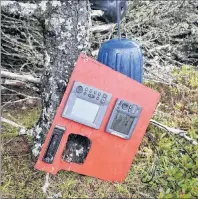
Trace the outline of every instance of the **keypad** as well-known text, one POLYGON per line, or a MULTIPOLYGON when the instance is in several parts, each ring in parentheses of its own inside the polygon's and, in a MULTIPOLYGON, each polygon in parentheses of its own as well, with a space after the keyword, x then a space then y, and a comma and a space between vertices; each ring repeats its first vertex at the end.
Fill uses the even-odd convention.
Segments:
POLYGON ((92 94, 88 94, 88 97, 93 98, 94 98, 96 97, 92 94))
POLYGON ((81 85, 77 85, 76 89, 75 89, 77 94, 80 96, 78 97, 82 96, 87 99, 93 101, 93 100, 102 105, 104 105, 106 102, 108 98, 108 93, 106 93, 98 89, 98 90, 92 87, 87 86, 86 84, 86 86, 83 84, 79 84, 81 85))
POLYGON ((125 110, 127 110, 129 106, 127 103, 123 103, 122 105, 122 109, 125 110))
POLYGON ((129 112, 127 113, 132 114, 134 115, 139 114, 140 110, 139 106, 138 106, 134 104, 128 103, 124 101, 120 100, 117 104, 117 109, 120 110, 124 111, 125 112, 129 112))

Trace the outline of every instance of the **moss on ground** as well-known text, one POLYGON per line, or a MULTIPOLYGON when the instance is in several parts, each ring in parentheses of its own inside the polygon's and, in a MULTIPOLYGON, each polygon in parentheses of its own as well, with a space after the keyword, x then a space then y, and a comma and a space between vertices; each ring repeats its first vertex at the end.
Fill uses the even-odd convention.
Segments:
MULTIPOLYGON (((150 172, 154 164, 154 160, 156 156, 156 152, 152 144, 145 135, 126 179, 122 184, 106 182, 101 180, 81 175, 71 172, 61 171, 55 176, 50 175, 49 180, 50 184, 45 194, 42 189, 44 184, 46 175, 45 173, 34 169, 34 163, 31 158, 30 150, 25 147, 29 142, 17 141, 17 129, 11 127, 3 124, 2 147, 3 156, 2 159, 2 181, 1 190, 6 198, 35 198, 58 197, 66 198, 70 197, 93 198, 109 197, 114 198, 126 197, 139 198, 159 197, 162 198, 196 198, 198 195, 198 146, 194 146, 188 142, 181 138, 176 136, 176 139, 181 142, 182 146, 177 143, 172 135, 157 128, 151 125, 149 126, 148 131, 155 141, 157 149, 159 153, 159 163, 156 170, 155 175, 152 181, 148 183, 143 183, 142 180, 150 177, 150 172), (18 154, 13 152, 22 146, 23 150, 18 154), (195 162, 189 157, 183 149, 184 146, 195 162)), ((189 136, 196 139, 198 131, 198 120, 197 116, 198 112, 197 102, 198 96, 198 72, 192 67, 184 67, 180 70, 175 70, 173 74, 175 78, 175 85, 171 86, 149 82, 145 82, 146 85, 157 90, 161 93, 161 98, 159 106, 154 115, 154 119, 169 126, 176 127, 187 131, 189 136)), ((27 127, 31 127, 37 119, 39 115, 39 108, 35 108, 30 110, 10 110, 3 113, 6 118, 10 119, 27 127)))
MULTIPOLYGON (((194 146, 180 137, 176 136, 173 137, 170 133, 164 132, 150 125, 149 131, 152 133, 157 143, 157 147, 160 153, 160 161, 155 180, 151 184, 158 187, 160 191, 159 198, 196 198, 198 195, 198 146, 194 146), (185 152, 184 147, 189 154, 189 155, 185 152), (177 143, 178 141, 182 144, 181 145, 177 143)), ((154 119, 167 125, 187 131, 187 135, 197 141, 198 135, 198 72, 193 66, 184 66, 179 70, 174 70, 173 75, 175 80, 172 86, 148 83, 147 85, 157 90, 161 93, 161 97, 160 104, 154 116, 154 119)))
MULTIPOLYGON (((38 107, 33 108, 29 109, 27 107, 24 109, 19 108, 15 107, 11 107, 11 108, 4 110, 3 111, 2 115, 6 118, 19 124, 27 128, 31 128, 35 123, 39 117, 40 112, 40 108, 38 107)), ((3 125, 8 127, 5 131, 8 132, 9 130, 9 128, 8 125, 5 124, 3 125)))

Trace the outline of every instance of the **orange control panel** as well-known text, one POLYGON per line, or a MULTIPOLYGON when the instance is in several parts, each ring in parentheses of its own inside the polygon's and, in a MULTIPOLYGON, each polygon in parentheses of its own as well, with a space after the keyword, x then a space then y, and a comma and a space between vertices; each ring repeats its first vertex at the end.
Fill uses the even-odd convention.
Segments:
POLYGON ((96 177, 104 180, 122 182, 125 178, 148 126, 150 120, 160 98, 159 93, 118 72, 115 71, 110 68, 83 54, 80 54, 61 102, 41 150, 40 155, 35 166, 36 169, 55 174, 61 170, 71 171, 90 176, 96 177))

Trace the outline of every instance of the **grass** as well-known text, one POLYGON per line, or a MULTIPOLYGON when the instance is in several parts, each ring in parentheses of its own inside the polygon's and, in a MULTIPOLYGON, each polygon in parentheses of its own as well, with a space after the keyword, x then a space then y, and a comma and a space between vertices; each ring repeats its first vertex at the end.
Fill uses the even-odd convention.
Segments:
MULTIPOLYGON (((159 130, 151 126, 150 130, 157 141, 157 147, 160 153, 160 165, 155 180, 151 183, 154 185, 161 186, 161 190, 159 196, 161 198, 192 198, 198 196, 198 146, 194 146, 183 139, 177 137, 181 145, 177 143, 172 135, 165 133, 159 132, 159 130), (188 156, 183 147, 188 151, 193 160, 188 156)), ((198 132, 198 71, 193 68, 195 67, 184 66, 179 70, 173 71, 176 85, 174 86, 167 86, 148 84, 160 92, 162 96, 161 101, 161 105, 153 118, 167 125, 177 127, 187 131, 189 137, 196 139, 198 132)))
MULTIPOLYGON (((4 144, 2 148, 2 179, 1 190, 4 196, 8 198, 35 198, 58 197, 66 198, 70 197, 91 198, 147 198, 151 197, 168 198, 196 198, 198 194, 198 146, 194 146, 178 136, 177 138, 182 144, 183 148, 176 142, 173 136, 151 125, 147 129, 154 139, 159 154, 159 162, 153 180, 148 183, 143 183, 141 179, 149 178, 154 162, 156 156, 156 152, 151 142, 149 142, 146 136, 144 138, 126 179, 122 184, 108 182, 71 172, 61 171, 55 176, 50 175, 49 180, 50 184, 45 194, 42 189, 45 181, 46 173, 35 170, 30 151, 27 147, 31 140, 19 140, 19 136, 17 136, 17 129, 4 124, 3 125, 2 143, 4 144), (195 162, 184 152, 183 147, 189 152, 195 162)), ((154 119, 169 126, 176 127, 186 130, 189 136, 196 139, 198 128, 198 120, 197 116, 198 112, 197 104, 198 94, 198 72, 192 67, 185 66, 180 70, 175 70, 173 73, 176 85, 172 86, 164 85, 159 83, 145 82, 146 85, 160 92, 161 96, 160 104, 154 115, 154 119)), ((5 117, 30 128, 35 122, 39 115, 39 108, 31 108, 33 109, 21 110, 13 109, 2 113, 5 117)))

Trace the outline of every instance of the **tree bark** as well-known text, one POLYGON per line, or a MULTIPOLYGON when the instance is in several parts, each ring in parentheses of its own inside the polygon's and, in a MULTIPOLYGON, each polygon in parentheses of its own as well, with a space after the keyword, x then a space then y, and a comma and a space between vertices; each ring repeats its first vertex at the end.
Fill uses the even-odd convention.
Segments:
POLYGON ((53 119, 56 113, 57 108, 61 101, 62 97, 64 93, 75 64, 80 53, 86 51, 90 45, 89 42, 89 28, 91 20, 89 1, 87 0, 82 1, 48 1, 46 4, 46 10, 41 20, 43 28, 44 44, 46 49, 44 55, 45 58, 44 63, 45 65, 44 72, 41 78, 41 93, 42 109, 41 113, 40 118, 32 131, 33 136, 35 137, 33 149, 32 151, 34 156, 38 156, 43 142, 49 129, 53 119))

